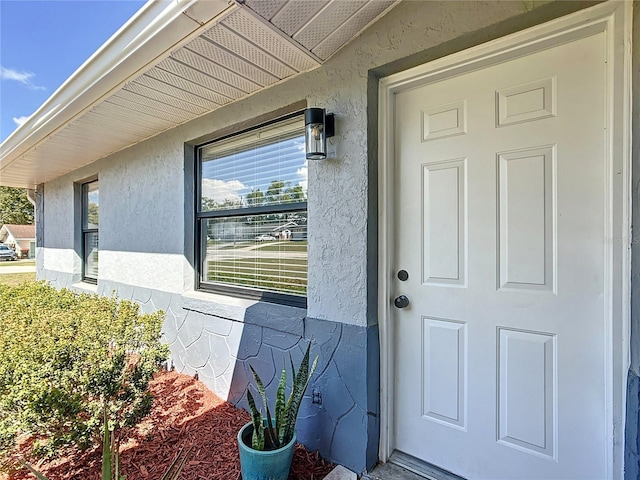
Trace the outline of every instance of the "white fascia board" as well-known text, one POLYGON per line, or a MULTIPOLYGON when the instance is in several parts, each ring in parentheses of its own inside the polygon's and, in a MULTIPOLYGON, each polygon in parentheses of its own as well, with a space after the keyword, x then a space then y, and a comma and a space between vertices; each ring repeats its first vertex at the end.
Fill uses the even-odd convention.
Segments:
POLYGON ((22 155, 59 130, 126 84, 141 74, 236 9, 237 5, 226 0, 150 0, 61 85, 28 120, 16 129, 0 146, 0 173, 22 155))

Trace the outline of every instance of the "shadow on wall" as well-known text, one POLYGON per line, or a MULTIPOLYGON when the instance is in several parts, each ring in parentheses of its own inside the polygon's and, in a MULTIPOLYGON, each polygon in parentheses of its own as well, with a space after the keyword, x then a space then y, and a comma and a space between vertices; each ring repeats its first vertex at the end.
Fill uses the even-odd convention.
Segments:
POLYGON ((187 303, 184 307, 185 317, 174 332, 175 338, 172 344, 173 361, 177 369, 191 374, 198 372, 200 379, 211 388, 237 406, 247 409, 246 394, 247 385, 254 382, 249 367, 253 366, 265 384, 268 397, 273 400, 283 366, 287 364, 289 385, 291 381, 289 354, 293 358, 294 364, 298 366, 310 341, 312 357, 319 356, 317 370, 310 383, 301 406, 297 425, 298 441, 311 450, 319 450, 323 457, 359 472, 364 471, 376 464, 379 432, 378 362, 378 343, 377 328, 371 329, 303 317, 304 309, 258 303, 246 310, 241 322, 192 310, 187 303), (373 364, 368 358, 373 348, 375 356, 373 364))

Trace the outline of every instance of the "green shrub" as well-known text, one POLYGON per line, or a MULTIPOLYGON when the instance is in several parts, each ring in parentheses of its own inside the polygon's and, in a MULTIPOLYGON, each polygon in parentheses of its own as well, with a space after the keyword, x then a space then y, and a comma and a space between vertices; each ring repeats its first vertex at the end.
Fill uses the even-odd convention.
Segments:
POLYGON ((47 440, 38 446, 46 453, 64 443, 74 443, 82 448, 100 440, 105 405, 110 431, 135 424, 151 410, 151 399, 147 384, 168 355, 168 346, 159 343, 164 313, 140 314, 138 305, 132 302, 56 289, 40 281, 13 287, 0 284, 0 451, 6 452, 13 446, 17 433, 31 433, 47 440))

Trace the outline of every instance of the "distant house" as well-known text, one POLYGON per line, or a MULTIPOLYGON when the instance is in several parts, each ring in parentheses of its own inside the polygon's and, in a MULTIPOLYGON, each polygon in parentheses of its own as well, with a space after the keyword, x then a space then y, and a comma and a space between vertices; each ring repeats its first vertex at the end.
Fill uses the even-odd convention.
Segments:
POLYGON ((18 225, 4 224, 0 229, 0 243, 6 244, 15 247, 16 252, 21 257, 26 257, 31 258, 35 257, 35 225, 18 225))

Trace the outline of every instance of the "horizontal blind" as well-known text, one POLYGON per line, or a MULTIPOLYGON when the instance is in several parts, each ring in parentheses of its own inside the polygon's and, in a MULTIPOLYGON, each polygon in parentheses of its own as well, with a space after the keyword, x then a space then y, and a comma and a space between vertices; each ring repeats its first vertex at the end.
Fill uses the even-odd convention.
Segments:
POLYGON ((307 224, 306 211, 272 215, 243 216, 208 219, 202 221, 207 237, 203 242, 206 246, 203 256, 202 272, 205 281, 306 296, 307 274, 307 224))
POLYGON ((287 124, 287 128, 279 127, 243 135, 243 141, 235 139, 203 147, 201 151, 201 173, 200 188, 201 194, 200 211, 204 212, 306 201, 307 189, 307 167, 305 155, 304 128, 303 121, 287 124))
POLYGON ((265 291, 305 297, 307 290, 307 167, 304 148, 304 125, 301 118, 281 124, 272 125, 229 139, 202 147, 199 152, 200 166, 200 242, 200 283, 224 286, 229 285, 259 292, 265 291), (215 217, 207 218, 206 212, 217 212, 215 217), (273 212, 269 208, 278 205, 273 212))

